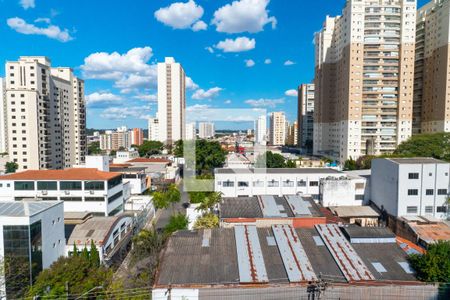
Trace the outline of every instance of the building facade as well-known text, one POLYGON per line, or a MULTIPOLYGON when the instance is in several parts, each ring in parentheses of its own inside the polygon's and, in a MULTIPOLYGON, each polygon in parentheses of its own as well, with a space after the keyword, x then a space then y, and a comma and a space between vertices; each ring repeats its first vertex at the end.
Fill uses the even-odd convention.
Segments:
POLYGON ((372 161, 371 188, 371 201, 382 210, 395 217, 410 216, 423 216, 430 215, 436 218, 443 219, 447 218, 447 213, 448 207, 446 203, 448 197, 450 164, 446 162, 441 161, 431 158, 392 158, 390 159, 376 159, 372 161))
POLYGON ((158 140, 166 144, 172 144, 178 140, 184 139, 185 135, 185 108, 186 104, 185 95, 186 86, 185 79, 185 73, 180 63, 175 62, 174 58, 170 57, 166 57, 164 63, 158 63, 157 67, 158 75, 158 110, 157 115, 159 131, 158 140))
POLYGON ((298 145, 303 148, 310 152, 312 151, 313 137, 313 127, 314 119, 313 121, 314 107, 314 98, 315 88, 314 84, 301 84, 298 88, 298 118, 297 122, 298 126, 298 145))
POLYGON ((156 118, 149 118, 148 121, 148 140, 155 141, 159 141, 159 120, 156 118))
POLYGON ((0 201, 20 201, 31 199, 49 201, 64 200, 64 212, 91 212, 100 215, 115 215, 123 211, 124 193, 124 189, 121 173, 99 171, 98 169, 84 168, 73 168, 75 169, 55 170, 32 170, 6 175, 0 177, 0 201))
POLYGON ((286 127, 287 129, 286 122, 286 118, 284 112, 274 112, 270 114, 270 117, 269 141, 270 145, 279 146, 281 145, 285 145, 286 135, 287 137, 286 127))
POLYGON ((450 51, 450 31, 449 27, 450 17, 450 4, 448 0, 434 0, 417 10, 415 67, 413 113, 413 134, 421 133, 450 132, 450 88, 449 77, 450 63, 448 58, 450 51))
POLYGON ((186 133, 185 140, 195 140, 196 138, 196 123, 194 122, 190 123, 187 123, 186 126, 186 133))
POLYGON ((291 125, 290 123, 287 129, 287 133, 286 144, 291 146, 295 146, 298 145, 298 125, 297 121, 294 121, 291 125))
POLYGON ((7 62, 5 67, 6 79, 6 119, 8 152, 12 160, 19 165, 19 170, 34 169, 60 169, 84 162, 87 149, 85 129, 86 124, 84 90, 84 84, 83 80, 76 78, 70 68, 52 68, 50 60, 45 57, 21 57, 17 62, 7 62))
POLYGON ((265 145, 267 141, 267 128, 266 115, 262 115, 258 117, 258 118, 255 122, 255 143, 261 145, 265 145))
POLYGON ((0 77, 0 153, 4 153, 8 152, 7 141, 7 124, 6 113, 7 109, 6 102, 6 83, 4 79, 0 77))
POLYGON ((214 137, 215 133, 215 127, 214 123, 206 122, 199 122, 199 138, 203 139, 212 138, 214 137))
POLYGON ((412 133, 412 112, 416 17, 416 0, 348 0, 340 17, 327 17, 322 30, 315 34, 315 96, 314 119, 314 154, 325 155, 342 162, 351 157, 355 159, 363 155, 370 154, 378 155, 392 152, 398 144, 408 139, 412 133))
POLYGON ((143 144, 144 140, 144 136, 143 131, 141 128, 133 128, 131 132, 132 136, 131 137, 131 144, 139 146, 143 144))

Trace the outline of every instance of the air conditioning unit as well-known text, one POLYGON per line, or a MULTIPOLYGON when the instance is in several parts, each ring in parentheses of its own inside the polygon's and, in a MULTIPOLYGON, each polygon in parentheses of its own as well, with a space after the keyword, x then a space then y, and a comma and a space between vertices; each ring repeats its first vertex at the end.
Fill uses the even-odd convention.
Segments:
POLYGON ((94 193, 93 189, 92 191, 91 189, 90 194, 93 195, 94 193))
POLYGON ((65 195, 69 195, 70 193, 70 191, 64 191, 65 195))
POLYGON ((42 193, 42 195, 47 195, 49 193, 45 190, 43 190, 42 193))

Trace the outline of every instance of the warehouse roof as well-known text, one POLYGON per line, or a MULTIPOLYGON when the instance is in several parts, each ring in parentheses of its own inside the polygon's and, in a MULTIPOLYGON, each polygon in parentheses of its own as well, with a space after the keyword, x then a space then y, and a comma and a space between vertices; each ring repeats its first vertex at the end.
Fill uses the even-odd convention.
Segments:
POLYGON ((430 157, 416 157, 412 158, 388 158, 389 160, 394 162, 398 164, 447 164, 447 162, 430 157))
POLYGON ((54 206, 60 205, 64 202, 61 201, 2 201, 0 204, 0 216, 5 217, 26 217, 35 215, 40 213, 54 206))
POLYGON ((214 173, 223 174, 258 174, 258 173, 262 174, 266 173, 271 174, 314 174, 318 173, 323 174, 327 174, 331 173, 335 174, 337 173, 345 175, 345 174, 337 170, 329 168, 255 168, 238 168, 234 169, 230 168, 216 168, 214 173))

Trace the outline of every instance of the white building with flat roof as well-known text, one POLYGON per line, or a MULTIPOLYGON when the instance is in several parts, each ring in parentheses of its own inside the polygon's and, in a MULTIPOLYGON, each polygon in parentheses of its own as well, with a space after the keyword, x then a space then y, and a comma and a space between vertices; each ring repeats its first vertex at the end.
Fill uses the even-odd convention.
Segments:
POLYGON ((261 145, 265 145, 267 141, 267 128, 266 115, 261 115, 255 122, 255 143, 261 145))
POLYGON ((4 78, 0 78, 0 153, 3 153, 8 152, 7 141, 7 128, 6 123, 7 125, 6 113, 7 109, 6 100, 6 86, 4 78))
POLYGON ((449 183, 450 164, 433 158, 383 158, 372 160, 371 185, 371 201, 382 210, 395 217, 408 216, 423 216, 430 215, 436 218, 443 219, 447 217, 447 213, 448 207, 447 203, 449 183))
POLYGON ((199 138, 203 139, 212 138, 214 137, 215 133, 215 127, 214 123, 208 122, 200 122, 199 125, 199 138))
POLYGON ((195 122, 191 122, 186 124, 186 133, 185 140, 195 140, 196 138, 196 124, 195 122))
POLYGON ((59 201, 0 201, 0 253, 2 268, 5 272, 0 275, 0 298, 16 299, 20 295, 27 290, 40 271, 47 268, 61 256, 65 254, 64 217, 64 213, 63 202, 59 201), (6 265, 5 261, 13 262, 6 265))

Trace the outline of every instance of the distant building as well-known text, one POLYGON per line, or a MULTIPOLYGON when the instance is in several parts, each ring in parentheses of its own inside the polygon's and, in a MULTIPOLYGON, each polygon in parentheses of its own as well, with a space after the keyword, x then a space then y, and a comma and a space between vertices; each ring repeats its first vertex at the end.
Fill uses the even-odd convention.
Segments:
POLYGON ((186 126, 186 133, 185 140, 195 140, 196 138, 196 123, 194 122, 190 123, 187 123, 186 126))
POLYGON ((41 56, 25 56, 16 61, 10 61, 6 63, 6 104, 7 108, 6 121, 8 152, 12 160, 18 164, 19 170, 36 169, 61 169, 83 163, 87 152, 85 127, 86 121, 84 90, 84 81, 74 76, 72 69, 63 67, 52 68, 49 58, 41 56))
POLYGON ((148 121, 148 140, 153 141, 159 141, 159 120, 156 118, 149 118, 148 121))
POLYGON ((6 83, 4 79, 0 77, 0 153, 4 153, 8 152, 8 146, 7 141, 8 143, 7 132, 7 118, 6 111, 7 113, 6 96, 6 83))
POLYGON ((143 130, 140 128, 133 128, 131 134, 132 132, 131 140, 131 144, 139 146, 143 144, 144 139, 143 130))
POLYGON ((287 133, 286 144, 292 146, 296 146, 298 143, 298 128, 297 121, 294 121, 293 124, 290 124, 287 129, 287 133))
POLYGON ((285 145, 286 135, 287 137, 286 126, 286 118, 284 112, 274 112, 270 114, 270 122, 269 141, 270 145, 278 146, 283 145, 285 145))
POLYGON ((186 85, 185 80, 185 73, 180 63, 175 62, 174 58, 170 57, 166 57, 165 62, 157 64, 158 80, 158 109, 157 116, 159 124, 159 129, 158 140, 166 144, 172 144, 177 141, 185 138, 185 108, 186 104, 185 95, 186 85))
POLYGON ((446 162, 431 158, 385 158, 372 160, 371 187, 371 201, 380 209, 395 217, 408 216, 432 216, 439 219, 446 219, 448 214, 447 209, 448 190, 450 182, 449 178, 450 168, 450 164, 446 162))
POLYGON ((139 152, 136 150, 129 150, 125 151, 117 151, 116 154, 115 158, 113 158, 113 163, 117 164, 124 163, 128 161, 139 157, 139 152))
POLYGON ((1 268, 3 272, 0 275, 0 298, 16 299, 23 295, 42 270, 47 268, 60 257, 64 255, 65 250, 64 221, 64 213, 63 202, 59 201, 0 201, 0 246, 1 268))
POLYGON ((315 88, 314 84, 301 84, 298 88, 298 117, 297 121, 298 127, 298 142, 299 146, 307 150, 307 152, 312 152, 313 136, 313 130, 314 99, 315 88))
POLYGON ((214 123, 204 122, 200 122, 199 125, 199 138, 204 139, 209 138, 213 138, 215 134, 215 127, 214 123))
POLYGON ((267 127, 266 116, 264 115, 262 115, 256 120, 255 125, 255 142, 256 144, 265 145, 267 141, 267 127))
POLYGON ((133 139, 135 132, 133 131, 128 131, 126 127, 120 127, 115 131, 107 131, 103 134, 100 135, 100 149, 110 151, 114 150, 115 151, 122 149, 129 149, 133 144, 133 139))

